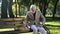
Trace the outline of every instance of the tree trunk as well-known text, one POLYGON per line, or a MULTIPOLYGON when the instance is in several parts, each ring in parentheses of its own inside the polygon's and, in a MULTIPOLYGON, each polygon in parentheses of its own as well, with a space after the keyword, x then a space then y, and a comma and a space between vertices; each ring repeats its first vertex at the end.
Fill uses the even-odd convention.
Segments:
POLYGON ((21 2, 18 2, 21 0, 17 0, 18 8, 17 6, 18 10, 18 14, 20 17, 20 6, 21 2))
POLYGON ((44 16, 45 16, 46 12, 46 10, 50 1, 50 0, 47 2, 47 0, 40 0, 39 3, 39 7, 44 16))
POLYGON ((8 9, 10 18, 14 18, 13 11, 12 10, 12 6, 13 0, 10 0, 9 4, 8 5, 8 9))
POLYGON ((54 18, 56 13, 56 7, 59 0, 55 0, 54 9, 52 18, 54 18))
POLYGON ((15 11, 16 15, 16 19, 17 17, 17 0, 15 0, 15 1, 16 6, 15 4, 16 13, 15 11))
POLYGON ((34 4, 34 1, 36 0, 32 0, 32 4, 34 4))
POLYGON ((42 7, 39 3, 39 8, 42 13, 42 7))
POLYGON ((45 12, 46 8, 45 10, 46 3, 45 0, 41 0, 39 3, 39 7, 43 15, 45 16, 46 10, 45 12))
POLYGON ((19 5, 19 17, 20 15, 20 3, 19 5))
POLYGON ((39 0, 39 8, 42 13, 42 0, 39 0))
POLYGON ((1 18, 7 18, 8 17, 7 12, 7 7, 8 1, 6 0, 2 0, 1 12, 1 18))
POLYGON ((47 7, 46 9, 47 4, 47 0, 43 0, 42 12, 45 17, 46 11, 47 7))

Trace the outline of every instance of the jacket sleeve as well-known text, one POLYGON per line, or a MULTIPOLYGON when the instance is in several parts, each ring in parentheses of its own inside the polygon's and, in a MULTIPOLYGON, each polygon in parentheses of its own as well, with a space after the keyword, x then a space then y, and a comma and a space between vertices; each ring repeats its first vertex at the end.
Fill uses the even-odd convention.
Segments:
POLYGON ((45 24, 46 20, 45 18, 41 12, 40 10, 40 16, 42 20, 42 24, 45 24))
POLYGON ((23 20, 23 26, 26 27, 29 17, 27 12, 24 22, 23 20))

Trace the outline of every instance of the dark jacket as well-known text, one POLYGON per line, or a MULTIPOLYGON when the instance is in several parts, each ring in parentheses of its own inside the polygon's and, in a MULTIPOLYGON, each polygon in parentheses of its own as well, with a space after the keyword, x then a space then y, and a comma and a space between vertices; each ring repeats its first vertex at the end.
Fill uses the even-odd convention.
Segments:
POLYGON ((42 20, 43 25, 45 22, 46 21, 44 16, 42 15, 41 11, 36 11, 35 20, 34 19, 33 13, 30 11, 28 11, 26 15, 26 18, 24 22, 24 25, 25 27, 28 20, 30 23, 29 25, 35 25, 40 26, 40 20, 42 20))

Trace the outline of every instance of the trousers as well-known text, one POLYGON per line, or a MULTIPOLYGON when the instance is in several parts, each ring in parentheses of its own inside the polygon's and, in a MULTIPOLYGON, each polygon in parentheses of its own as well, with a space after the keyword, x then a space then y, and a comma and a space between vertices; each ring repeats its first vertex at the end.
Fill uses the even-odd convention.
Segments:
POLYGON ((33 30, 33 34, 38 34, 38 29, 42 34, 46 34, 46 32, 44 28, 42 27, 37 26, 35 25, 31 25, 31 29, 33 30))

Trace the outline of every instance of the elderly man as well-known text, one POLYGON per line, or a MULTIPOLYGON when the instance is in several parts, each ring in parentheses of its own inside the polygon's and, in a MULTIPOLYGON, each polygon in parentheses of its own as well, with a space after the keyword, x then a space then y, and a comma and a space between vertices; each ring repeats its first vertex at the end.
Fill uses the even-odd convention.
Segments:
POLYGON ((42 34, 46 34, 46 32, 44 28, 43 29, 43 25, 45 25, 45 19, 41 12, 37 10, 36 9, 36 5, 31 5, 30 7, 30 11, 27 12, 25 22, 24 20, 24 25, 25 27, 28 20, 30 23, 31 24, 29 24, 32 30, 33 30, 33 34, 38 34, 38 29, 42 34), (42 24, 40 24, 40 20, 42 19, 42 24))

